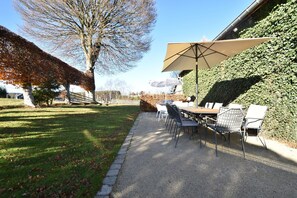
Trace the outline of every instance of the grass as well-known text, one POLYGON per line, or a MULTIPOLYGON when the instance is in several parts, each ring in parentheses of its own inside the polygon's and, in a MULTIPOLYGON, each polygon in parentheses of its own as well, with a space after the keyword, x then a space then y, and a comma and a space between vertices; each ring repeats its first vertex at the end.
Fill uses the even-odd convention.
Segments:
POLYGON ((25 106, 23 104, 23 100, 17 99, 16 99, 0 98, 0 109, 3 108, 12 108, 25 106))
POLYGON ((93 197, 99 189, 103 179, 133 123, 139 111, 139 107, 135 106, 112 106, 104 107, 103 106, 71 106, 31 109, 32 108, 10 108, 0 110, 0 197, 18 197, 22 196, 35 197, 93 197))

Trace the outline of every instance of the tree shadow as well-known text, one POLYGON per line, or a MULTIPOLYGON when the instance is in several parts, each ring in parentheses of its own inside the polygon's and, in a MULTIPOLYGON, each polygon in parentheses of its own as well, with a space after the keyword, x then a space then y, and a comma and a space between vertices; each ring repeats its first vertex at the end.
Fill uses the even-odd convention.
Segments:
POLYGON ((68 106, 57 108, 31 109, 6 109, 0 117, 0 134, 1 144, 0 149, 3 153, 0 159, 1 166, 0 175, 0 194, 5 197, 9 197, 13 195, 19 197, 26 192, 28 196, 37 197, 61 197, 62 195, 66 197, 79 194, 84 197, 89 197, 93 194, 98 191, 98 186, 101 185, 103 178, 113 160, 129 130, 138 111, 138 106, 114 106, 104 107, 103 106, 68 106), (91 175, 99 175, 94 179, 91 175), (11 121, 10 125, 4 124, 11 121))
POLYGON ((256 84, 262 80, 261 76, 253 76, 245 78, 240 78, 229 80, 217 82, 214 84, 207 94, 200 103, 199 106, 204 106, 206 102, 219 102, 224 104, 222 105, 227 105, 236 99, 237 97, 246 92, 254 85, 256 84))

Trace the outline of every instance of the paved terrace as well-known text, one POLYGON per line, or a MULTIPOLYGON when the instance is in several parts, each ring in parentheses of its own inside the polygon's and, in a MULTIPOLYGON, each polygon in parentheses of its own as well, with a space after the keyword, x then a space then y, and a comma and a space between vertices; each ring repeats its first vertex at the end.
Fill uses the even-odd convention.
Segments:
MULTIPOLYGON (((218 155, 216 158, 213 141, 213 136, 210 132, 207 137, 206 145, 200 148, 198 135, 189 141, 188 134, 182 135, 178 144, 177 148, 174 148, 174 142, 166 129, 163 122, 158 122, 155 117, 155 113, 141 113, 134 125, 133 130, 134 134, 124 162, 119 172, 118 177, 109 197, 121 198, 148 197, 164 198, 181 197, 249 197, 297 197, 297 190, 296 186, 297 178, 297 150, 286 147, 274 141, 267 141, 268 150, 263 148, 257 138, 253 137, 249 137, 246 145, 246 159, 243 158, 239 138, 233 133, 234 139, 231 139, 231 147, 219 138, 218 155)), ((199 131, 204 135, 204 129, 199 127, 199 131)))

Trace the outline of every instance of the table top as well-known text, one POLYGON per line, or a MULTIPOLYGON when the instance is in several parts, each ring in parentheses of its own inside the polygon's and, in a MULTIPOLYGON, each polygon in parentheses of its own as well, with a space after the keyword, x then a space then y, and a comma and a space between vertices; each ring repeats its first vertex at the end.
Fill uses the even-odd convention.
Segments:
POLYGON ((215 114, 215 115, 219 113, 219 109, 212 109, 200 107, 196 108, 198 107, 180 107, 181 110, 196 114, 215 114))

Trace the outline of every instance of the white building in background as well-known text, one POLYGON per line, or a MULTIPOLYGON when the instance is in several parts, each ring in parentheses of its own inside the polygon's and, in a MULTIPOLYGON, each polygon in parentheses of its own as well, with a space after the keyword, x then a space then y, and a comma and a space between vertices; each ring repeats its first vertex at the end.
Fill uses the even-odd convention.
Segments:
POLYGON ((9 98, 13 98, 18 99, 22 98, 23 93, 22 89, 16 86, 9 84, 8 85, 5 81, 1 80, 0 81, 0 87, 4 87, 5 88, 7 92, 7 96, 5 97, 9 98))

